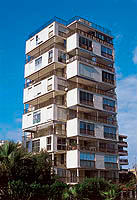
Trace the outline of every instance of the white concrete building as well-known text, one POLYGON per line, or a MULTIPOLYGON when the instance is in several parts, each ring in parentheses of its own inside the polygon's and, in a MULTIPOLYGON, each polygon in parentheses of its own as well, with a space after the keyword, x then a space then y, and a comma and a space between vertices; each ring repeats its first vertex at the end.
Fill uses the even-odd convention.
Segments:
POLYGON ((76 183, 81 181, 86 177, 92 177, 96 176, 118 181, 119 161, 118 144, 119 138, 117 120, 117 100, 115 91, 116 85, 115 79, 114 58, 113 37, 109 31, 93 23, 79 17, 75 17, 67 22, 58 18, 53 19, 42 27, 30 35, 26 43, 25 83, 23 103, 24 103, 24 110, 22 126, 23 132, 23 140, 25 147, 30 151, 37 152, 44 148, 50 153, 54 169, 59 176, 67 183, 76 183))

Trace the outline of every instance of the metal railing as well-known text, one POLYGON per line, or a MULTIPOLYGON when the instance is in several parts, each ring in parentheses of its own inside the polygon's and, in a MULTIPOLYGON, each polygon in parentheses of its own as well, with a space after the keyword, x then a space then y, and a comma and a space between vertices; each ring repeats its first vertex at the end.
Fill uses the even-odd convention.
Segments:
POLYGON ((36 34, 49 25, 54 22, 57 22, 66 26, 67 26, 72 23, 72 22, 77 21, 80 23, 95 29, 100 31, 111 36, 112 36, 112 35, 111 31, 94 23, 92 22, 87 21, 89 20, 85 20, 85 19, 78 16, 76 16, 67 21, 64 20, 55 16, 56 17, 54 17, 50 20, 37 29, 28 36, 27 40, 34 36, 36 34))
POLYGON ((69 59, 68 58, 68 63, 71 62, 76 61, 74 60, 78 60, 92 65, 98 67, 102 69, 105 69, 114 73, 115 71, 115 69, 111 67, 109 67, 109 66, 102 63, 101 63, 94 61, 88 59, 81 56, 75 56, 73 57, 69 59))

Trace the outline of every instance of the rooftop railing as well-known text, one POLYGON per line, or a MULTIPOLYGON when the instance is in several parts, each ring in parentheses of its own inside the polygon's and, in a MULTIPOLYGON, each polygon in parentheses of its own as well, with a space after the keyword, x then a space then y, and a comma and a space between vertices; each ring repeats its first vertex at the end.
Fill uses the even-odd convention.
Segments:
POLYGON ((110 32, 109 30, 98 25, 92 22, 89 22, 89 21, 82 18, 78 16, 76 16, 67 21, 64 20, 55 16, 56 17, 54 17, 50 20, 37 29, 28 36, 27 40, 34 36, 36 34, 49 25, 54 22, 57 22, 66 26, 67 26, 75 21, 79 21, 78 22, 87 26, 93 28, 102 32, 111 36, 112 36, 111 30, 110 32))

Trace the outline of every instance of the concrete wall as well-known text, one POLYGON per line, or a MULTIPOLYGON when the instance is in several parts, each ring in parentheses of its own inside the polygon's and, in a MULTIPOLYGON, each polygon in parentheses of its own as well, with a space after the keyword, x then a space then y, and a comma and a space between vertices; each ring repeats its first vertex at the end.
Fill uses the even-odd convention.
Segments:
POLYGON ((67 70, 66 71, 67 75, 67 79, 68 79, 74 76, 78 75, 78 61, 76 60, 68 64, 67 65, 67 70))
POLYGON ((105 169, 104 162, 104 155, 102 154, 98 155, 100 154, 96 154, 95 158, 96 160, 96 168, 99 169, 105 169))
POLYGON ((92 41, 93 49, 93 53, 95 53, 97 55, 101 56, 101 44, 95 41, 92 41))
POLYGON ((70 107, 76 105, 78 102, 78 89, 76 88, 74 89, 73 89, 67 92, 67 107, 70 107))
POLYGON ((66 158, 67 163, 66 161, 67 165, 68 170, 70 168, 77 168, 78 166, 78 157, 79 153, 78 150, 73 150, 71 151, 67 151, 66 158))
POLYGON ((43 29, 39 32, 33 36, 33 37, 26 41, 26 52, 25 52, 26 54, 33 50, 33 49, 37 47, 41 44, 48 40, 50 38, 49 35, 49 31, 50 33, 53 29, 53 34, 52 36, 56 35, 55 34, 55 22, 54 22, 48 26, 47 27, 43 29), (38 44, 36 44, 36 36, 38 35, 39 41, 38 39, 38 44))
POLYGON ((76 119, 68 120, 67 123, 67 137, 71 137, 74 136, 79 135, 79 123, 78 118, 74 118, 76 119))
POLYGON ((78 33, 76 33, 67 38, 67 52, 68 52, 74 49, 79 46, 78 35, 78 33))

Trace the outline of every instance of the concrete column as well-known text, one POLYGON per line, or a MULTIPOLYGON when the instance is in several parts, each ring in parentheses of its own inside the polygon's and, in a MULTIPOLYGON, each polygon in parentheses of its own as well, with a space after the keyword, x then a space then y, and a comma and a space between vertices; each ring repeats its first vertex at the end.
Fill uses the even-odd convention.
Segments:
POLYGON ((129 196, 132 200, 133 197, 133 195, 132 191, 129 191, 129 196))
POLYGON ((135 193, 135 200, 137 197, 136 190, 134 191, 135 193))
POLYGON ((123 199, 123 191, 121 191, 121 200, 123 199))
POLYGON ((54 171, 54 151, 52 154, 52 172, 51 172, 53 175, 54 171))
POLYGON ((98 170, 98 178, 100 178, 100 170, 98 170))
POLYGON ((79 169, 77 167, 77 183, 79 183, 79 169))

